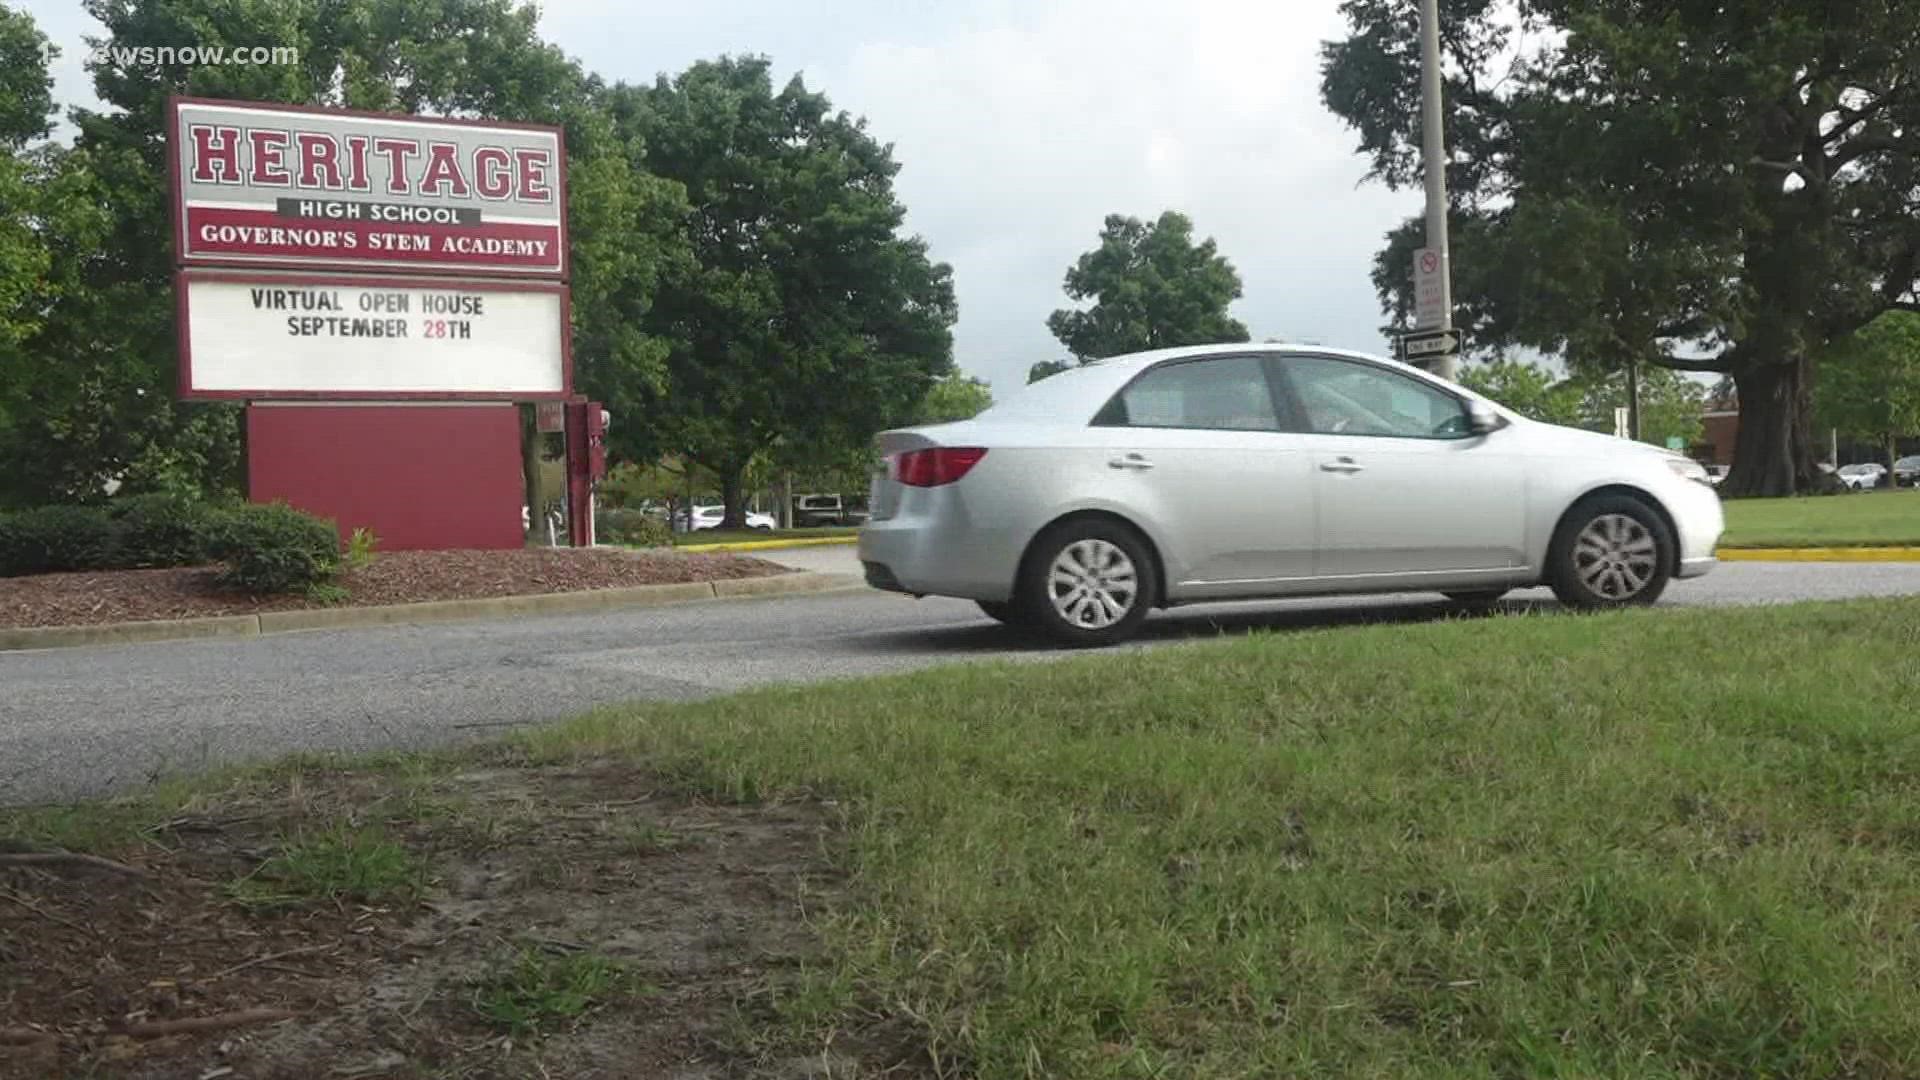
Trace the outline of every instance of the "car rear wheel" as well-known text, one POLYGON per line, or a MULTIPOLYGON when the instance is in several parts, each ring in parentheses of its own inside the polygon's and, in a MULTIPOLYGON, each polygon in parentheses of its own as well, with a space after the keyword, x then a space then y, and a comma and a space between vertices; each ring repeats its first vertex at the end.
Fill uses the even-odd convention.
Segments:
POLYGON ((1144 544, 1130 528, 1111 520, 1085 519, 1069 522, 1048 531, 1036 543, 1023 571, 1015 599, 1022 620, 1056 641, 1076 648, 1116 644, 1133 635, 1146 617, 1157 592, 1156 570, 1144 544))
POLYGON ((1675 561, 1673 537, 1660 516, 1639 499, 1623 495, 1597 497, 1578 505, 1562 523, 1549 550, 1549 584, 1562 603, 1573 608, 1598 609, 1650 604, 1657 600, 1670 580, 1675 561))

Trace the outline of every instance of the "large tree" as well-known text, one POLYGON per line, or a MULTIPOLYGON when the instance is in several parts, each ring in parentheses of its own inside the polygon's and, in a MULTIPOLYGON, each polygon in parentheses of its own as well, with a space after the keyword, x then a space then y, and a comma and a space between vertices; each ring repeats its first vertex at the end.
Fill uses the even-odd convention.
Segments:
MULTIPOLYGON (((1617 369, 1634 363, 1730 374, 1738 386, 1743 419, 1727 494, 1788 494, 1820 484, 1811 422, 1815 354, 1889 309, 1920 306, 1920 23, 1900 0, 1865 0, 1810 8, 1784 0, 1701 3, 1674 0, 1440 0, 1458 324, 1480 345, 1522 344, 1558 353, 1573 367, 1617 369)), ((1349 0, 1341 6, 1353 33, 1326 47, 1322 89, 1327 105, 1356 128, 1375 177, 1397 187, 1420 183, 1419 22, 1416 0, 1349 0)), ((1409 303, 1406 254, 1422 240, 1417 221, 1393 234, 1375 279, 1400 326, 1409 303)))
POLYGON ((1080 256, 1065 276, 1065 291, 1073 301, 1093 301, 1089 308, 1056 310, 1048 319, 1048 328, 1080 362, 1147 349, 1250 340, 1247 327, 1229 315, 1228 308, 1243 293, 1239 275, 1211 238, 1195 243, 1191 219, 1171 209, 1152 222, 1116 214, 1106 217, 1097 248, 1080 256))
POLYGON ((900 234, 905 212, 892 187, 898 167, 889 147, 796 76, 776 92, 766 59, 722 57, 649 85, 614 90, 620 128, 645 140, 650 168, 686 187, 692 257, 685 269, 665 277, 651 325, 672 342, 663 387, 645 416, 665 451, 684 455, 720 476, 727 526, 740 526, 744 474, 752 461, 777 447, 783 465, 839 456, 865 446, 876 430, 911 420, 932 382, 951 370, 951 327, 957 316, 950 267, 930 261, 924 241, 900 234))
POLYGON ((1920 434, 1920 315, 1904 312, 1890 312, 1833 344, 1821 357, 1816 397, 1819 426, 1885 449, 1889 471, 1898 457, 1897 439, 1920 434))
POLYGON ((657 279, 682 251, 680 190, 643 172, 644 145, 615 128, 600 86, 536 33, 537 10, 506 0, 338 0, 322 4, 236 4, 218 0, 88 0, 86 8, 108 31, 99 45, 291 46, 299 62, 274 65, 122 65, 129 53, 104 52, 90 66, 97 93, 111 110, 74 110, 80 135, 47 172, 44 214, 61 216, 46 274, 59 299, 23 350, 16 391, 33 406, 16 412, 12 432, 0 432, 0 457, 14 463, 15 500, 95 498, 110 478, 141 487, 233 488, 241 461, 236 408, 175 401, 175 361, 164 132, 164 101, 173 94, 555 123, 565 127, 568 145, 577 380, 584 391, 619 408, 637 405, 632 386, 663 380, 665 348, 639 330, 657 279))

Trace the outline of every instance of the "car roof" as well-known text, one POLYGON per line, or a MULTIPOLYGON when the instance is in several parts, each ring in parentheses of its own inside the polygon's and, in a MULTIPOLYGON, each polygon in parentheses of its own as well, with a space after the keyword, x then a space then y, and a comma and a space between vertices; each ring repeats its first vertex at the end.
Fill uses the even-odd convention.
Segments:
MULTIPOLYGON (((1104 400, 1144 369, 1164 362, 1226 355, 1319 356, 1350 359, 1406 372, 1417 378, 1432 380, 1434 376, 1404 362, 1361 351, 1296 343, 1272 342, 1244 342, 1162 348, 1091 360, 1036 382, 1023 385, 977 416, 983 421, 1024 421, 1078 413, 1088 399, 1104 400)), ((1450 390, 1484 401, 1488 400, 1458 384, 1447 384, 1450 390)), ((1488 404, 1513 415, 1497 402, 1488 404)))

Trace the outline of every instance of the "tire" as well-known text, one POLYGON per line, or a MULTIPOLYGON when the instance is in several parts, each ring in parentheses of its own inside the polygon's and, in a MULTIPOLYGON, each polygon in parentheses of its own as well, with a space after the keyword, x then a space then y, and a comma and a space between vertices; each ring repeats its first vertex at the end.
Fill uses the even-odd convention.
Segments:
POLYGON ((1455 603, 1473 606, 1487 606, 1498 602, 1511 590, 1503 589, 1490 590, 1448 592, 1443 594, 1449 600, 1455 603))
POLYGON ((1068 647, 1098 647, 1116 644, 1132 636, 1146 618, 1158 593, 1157 571, 1144 541, 1128 526, 1105 519, 1071 520, 1046 531, 1035 541, 1024 564, 1014 597, 1023 624, 1068 647))
POLYGON ((1547 581, 1562 604, 1574 609, 1597 610, 1650 604, 1658 599, 1671 579, 1677 558, 1674 538, 1661 516, 1639 499, 1624 495, 1605 495, 1579 502, 1564 518, 1549 548, 1547 581))

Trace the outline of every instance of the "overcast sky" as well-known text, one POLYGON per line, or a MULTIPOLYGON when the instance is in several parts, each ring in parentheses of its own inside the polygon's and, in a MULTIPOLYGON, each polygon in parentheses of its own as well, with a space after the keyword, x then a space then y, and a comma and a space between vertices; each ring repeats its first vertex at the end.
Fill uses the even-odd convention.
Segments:
MULTIPOLYGON (((840 107, 867 118, 877 139, 894 144, 908 229, 928 239, 934 257, 953 265, 959 304, 955 354, 963 369, 1006 389, 1021 384, 1031 363, 1065 354, 1043 325, 1048 313, 1067 302, 1060 285, 1068 264, 1094 244, 1106 213, 1151 217, 1168 208, 1183 210, 1238 268, 1246 288, 1233 310, 1257 340, 1277 337, 1380 352, 1388 346, 1376 329, 1383 319, 1367 273, 1386 230, 1421 208, 1420 194, 1359 185, 1366 163, 1352 152, 1356 137, 1323 108, 1318 95, 1318 46, 1342 31, 1336 0, 1196 0, 1153 4, 1090 0, 684 0, 548 0, 541 20, 544 35, 608 80, 645 81, 723 53, 767 55, 781 80, 796 71, 840 107)), ((81 65, 87 35, 101 31, 74 0, 25 0, 25 8, 63 51, 55 73, 64 102, 95 101, 81 65)))

